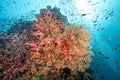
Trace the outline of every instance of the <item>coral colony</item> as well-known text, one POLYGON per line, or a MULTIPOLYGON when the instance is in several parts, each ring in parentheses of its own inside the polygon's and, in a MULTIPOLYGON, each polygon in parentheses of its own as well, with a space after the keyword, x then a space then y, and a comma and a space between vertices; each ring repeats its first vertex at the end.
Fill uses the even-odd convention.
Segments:
POLYGON ((78 80, 77 76, 75 77, 73 76, 78 75, 79 75, 79 72, 83 73, 87 71, 89 68, 91 60, 92 52, 90 48, 91 37, 89 32, 84 28, 76 25, 71 25, 67 26, 67 21, 66 17, 62 15, 58 9, 56 8, 51 9, 51 7, 47 7, 47 9, 41 9, 39 14, 36 15, 37 20, 36 22, 32 24, 32 28, 31 32, 21 33, 21 36, 15 35, 17 38, 13 38, 11 42, 12 46, 14 43, 15 48, 14 48, 10 50, 6 49, 4 51, 1 47, 0 54, 0 75, 1 79, 6 80, 53 80, 53 79, 57 80, 61 80, 65 79, 70 80, 78 80))

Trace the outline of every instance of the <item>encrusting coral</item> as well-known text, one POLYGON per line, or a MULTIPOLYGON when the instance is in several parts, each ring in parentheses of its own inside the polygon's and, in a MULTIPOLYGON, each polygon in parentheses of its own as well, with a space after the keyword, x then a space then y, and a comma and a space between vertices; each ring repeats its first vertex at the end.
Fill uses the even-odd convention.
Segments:
MULTIPOLYGON (((86 28, 77 25, 71 24, 68 27, 67 24, 68 22, 66 17, 62 15, 58 9, 56 8, 51 9, 51 7, 47 7, 47 9, 41 9, 40 14, 37 14, 36 16, 37 20, 32 26, 32 31, 27 34, 25 33, 26 36, 24 38, 24 33, 21 34, 23 34, 20 39, 20 34, 18 37, 20 40, 17 41, 20 41, 22 38, 22 42, 21 42, 17 42, 21 44, 20 45, 12 45, 16 47, 21 46, 23 46, 24 47, 20 47, 19 50, 13 51, 15 50, 7 51, 5 52, 10 54, 10 51, 12 55, 14 51, 16 55, 10 59, 6 56, 0 55, 0 61, 2 66, 2 74, 0 74, 4 80, 5 79, 10 78, 8 79, 28 80, 32 78, 33 80, 36 76, 40 76, 43 75, 47 78, 44 80, 52 80, 54 76, 55 77, 68 77, 71 75, 78 75, 78 72, 85 73, 89 68, 91 60, 91 56, 93 55, 90 46, 91 38, 90 34, 87 30, 86 28), (3 66, 4 67, 6 68, 3 69, 3 66), (27 37, 30 36, 29 38, 27 37), (31 36, 32 34, 32 38, 31 36), (21 53, 20 51, 21 49, 21 53)), ((0 69, 1 71, 1 67, 0 69)))

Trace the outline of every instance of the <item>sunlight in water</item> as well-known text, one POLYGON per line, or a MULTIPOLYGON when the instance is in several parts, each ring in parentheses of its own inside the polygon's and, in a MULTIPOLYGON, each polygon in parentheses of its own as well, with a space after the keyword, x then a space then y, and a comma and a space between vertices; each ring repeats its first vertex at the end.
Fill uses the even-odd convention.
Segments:
POLYGON ((85 13, 89 13, 92 8, 93 7, 89 4, 90 3, 85 0, 75 0, 75 4, 78 10, 82 9, 82 12, 85 13))
MULTIPOLYGON (((87 21, 89 21, 93 19, 95 15, 96 14, 94 10, 95 10, 95 7, 91 5, 89 1, 85 0, 75 0, 75 5, 77 9, 77 11, 80 11, 77 13, 83 14, 80 16, 84 16, 82 17, 87 21)), ((92 3, 93 3, 93 2, 92 1, 92 3)))

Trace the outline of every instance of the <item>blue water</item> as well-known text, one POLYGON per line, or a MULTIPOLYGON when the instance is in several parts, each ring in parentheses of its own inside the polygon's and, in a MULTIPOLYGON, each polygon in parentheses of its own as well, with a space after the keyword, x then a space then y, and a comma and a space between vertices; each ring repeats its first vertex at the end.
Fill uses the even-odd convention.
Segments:
POLYGON ((120 1, 118 0, 0 0, 0 31, 5 31, 5 32, 11 28, 12 26, 10 25, 15 23, 14 22, 21 18, 27 20, 31 21, 35 20, 35 19, 34 15, 38 13, 40 9, 45 8, 49 5, 52 7, 56 7, 60 8, 61 13, 67 16, 68 20, 70 23, 74 23, 86 26, 88 28, 92 35, 93 40, 92 41, 92 49, 94 54, 93 59, 91 64, 91 68, 92 68, 94 72, 94 76, 95 76, 97 80, 120 80, 120 1))

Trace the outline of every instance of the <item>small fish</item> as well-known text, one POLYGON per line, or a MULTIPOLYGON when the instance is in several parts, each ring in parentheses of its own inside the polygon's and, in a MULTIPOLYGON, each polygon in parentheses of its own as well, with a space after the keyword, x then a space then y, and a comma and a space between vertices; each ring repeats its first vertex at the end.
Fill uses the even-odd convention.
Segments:
POLYGON ((113 2, 108 2, 108 4, 111 4, 113 2))
POLYGON ((119 46, 120 46, 120 44, 116 45, 119 46))
POLYGON ((113 10, 112 12, 108 14, 111 16, 115 15, 114 14, 114 11, 113 10))
POLYGON ((96 21, 96 20, 92 22, 94 23, 98 22, 96 21))
POLYGON ((99 31, 99 29, 96 30, 99 31))
POLYGON ((107 20, 109 18, 108 15, 105 19, 107 20))
POLYGON ((98 52, 98 54, 103 55, 101 52, 98 52))
POLYGON ((101 30, 104 30, 104 28, 101 28, 101 30))
POLYGON ((94 24, 94 26, 97 26, 97 24, 94 24))
POLYGON ((105 58, 105 59, 109 59, 109 57, 105 56, 103 53, 99 52, 97 53, 99 54, 105 58))
POLYGON ((114 11, 110 12, 106 18, 105 17, 106 20, 110 17, 114 15, 114 11))
POLYGON ((110 40, 111 38, 112 37, 107 37, 107 40, 110 40))
POLYGON ((5 19, 1 19, 1 21, 6 22, 6 20, 5 19))
POLYGON ((31 10, 34 12, 35 12, 35 10, 31 10))
POLYGON ((92 1, 87 1, 90 2, 92 1))
POLYGON ((112 49, 115 51, 116 51, 119 49, 117 48, 112 49))
POLYGON ((4 23, 3 25, 0 26, 3 27, 4 27, 4 23))
POLYGON ((17 4, 15 3, 17 2, 13 1, 14 4, 17 4))
POLYGON ((116 64, 120 63, 118 62, 120 61, 116 61, 116 64))
POLYGON ((29 3, 28 1, 27 5, 31 4, 29 3))
POLYGON ((105 57, 105 59, 109 59, 109 57, 105 57))
POLYGON ((106 2, 106 0, 103 1, 106 2))
POLYGON ((86 16, 88 14, 83 14, 80 16, 86 16))

